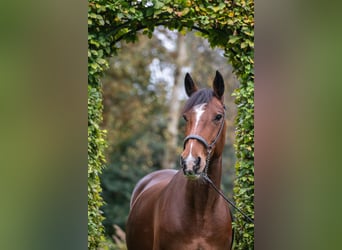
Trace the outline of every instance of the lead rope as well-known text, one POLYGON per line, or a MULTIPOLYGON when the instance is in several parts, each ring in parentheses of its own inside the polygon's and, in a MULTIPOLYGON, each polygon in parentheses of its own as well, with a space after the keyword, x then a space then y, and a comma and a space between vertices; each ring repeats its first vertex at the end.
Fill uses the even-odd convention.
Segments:
POLYGON ((206 172, 203 176, 203 177, 211 186, 219 195, 221 195, 224 200, 232 206, 243 215, 245 219, 246 219, 253 224, 254 224, 254 220, 252 219, 248 216, 241 210, 231 201, 227 198, 225 196, 222 191, 218 189, 208 176, 206 172))

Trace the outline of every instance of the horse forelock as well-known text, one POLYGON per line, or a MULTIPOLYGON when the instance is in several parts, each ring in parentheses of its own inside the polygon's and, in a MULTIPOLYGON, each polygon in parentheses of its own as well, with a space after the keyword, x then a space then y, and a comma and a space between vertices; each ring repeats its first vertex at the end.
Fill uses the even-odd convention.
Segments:
POLYGON ((213 91, 210 89, 202 89, 197 91, 193 94, 191 96, 186 103, 183 109, 183 113, 186 112, 195 106, 199 104, 205 103, 209 103, 212 99, 214 95, 213 91))

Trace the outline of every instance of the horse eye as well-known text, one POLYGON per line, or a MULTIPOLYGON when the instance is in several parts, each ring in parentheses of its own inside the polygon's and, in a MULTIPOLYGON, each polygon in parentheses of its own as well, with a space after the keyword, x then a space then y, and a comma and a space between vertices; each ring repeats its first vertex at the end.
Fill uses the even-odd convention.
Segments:
POLYGON ((216 114, 215 120, 217 121, 221 120, 222 116, 223 115, 219 114, 217 116, 216 114))
POLYGON ((187 122, 188 121, 186 116, 184 115, 183 114, 183 119, 187 122))

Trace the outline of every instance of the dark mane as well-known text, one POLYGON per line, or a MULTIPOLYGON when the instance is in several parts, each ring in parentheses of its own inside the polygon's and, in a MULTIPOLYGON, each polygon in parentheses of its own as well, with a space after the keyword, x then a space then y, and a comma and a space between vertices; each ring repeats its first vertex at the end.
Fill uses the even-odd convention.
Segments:
POLYGON ((214 94, 212 90, 210 89, 201 89, 192 94, 191 96, 186 103, 184 107, 183 112, 186 112, 196 105, 210 102, 213 97, 214 94))

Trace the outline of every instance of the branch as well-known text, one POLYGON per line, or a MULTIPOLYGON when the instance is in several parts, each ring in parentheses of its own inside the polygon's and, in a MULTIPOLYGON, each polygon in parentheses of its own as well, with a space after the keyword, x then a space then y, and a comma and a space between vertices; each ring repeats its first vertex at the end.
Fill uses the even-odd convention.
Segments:
MULTIPOLYGON (((120 36, 116 39, 110 44, 111 47, 116 44, 116 43, 120 41, 126 36, 128 36, 140 31, 148 27, 145 25, 140 25, 135 29, 128 32, 120 36)), ((191 29, 199 31, 207 35, 209 35, 209 33, 208 31, 197 26, 192 26, 191 29)), ((166 21, 165 21, 157 23, 154 25, 155 27, 158 26, 164 25, 164 26, 170 23, 172 21, 168 20, 166 21)))

